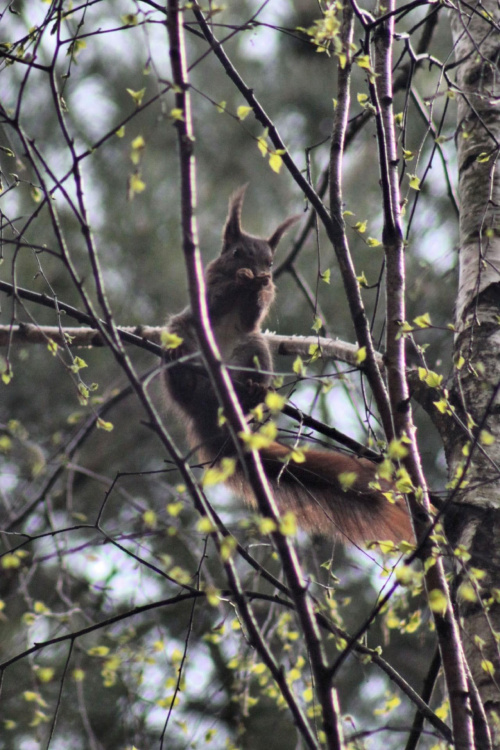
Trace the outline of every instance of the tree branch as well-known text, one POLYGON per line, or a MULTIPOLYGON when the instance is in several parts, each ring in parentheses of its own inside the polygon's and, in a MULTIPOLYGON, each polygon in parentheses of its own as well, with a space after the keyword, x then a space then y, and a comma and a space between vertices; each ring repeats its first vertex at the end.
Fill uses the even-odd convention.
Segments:
MULTIPOLYGON (((426 560, 433 554, 428 539, 430 519, 428 513, 430 507, 428 492, 422 469, 413 422, 406 373, 405 343, 401 333, 401 324, 406 318, 405 289, 405 264, 403 234, 401 221, 398 162, 393 110, 392 63, 395 0, 389 0, 385 21, 375 28, 373 43, 374 74, 369 83, 373 102, 377 112, 376 118, 384 216, 383 238, 386 262, 386 365, 388 386, 396 438, 404 437, 408 445, 407 456, 403 460, 415 489, 418 488, 426 512, 422 513, 422 504, 414 490, 407 495, 414 523, 417 540, 426 560)), ((454 614, 442 560, 434 555, 435 564, 425 571, 426 588, 430 598, 435 591, 443 600, 443 607, 432 609, 450 701, 454 739, 458 747, 473 748, 473 732, 464 656, 457 623, 454 614)))

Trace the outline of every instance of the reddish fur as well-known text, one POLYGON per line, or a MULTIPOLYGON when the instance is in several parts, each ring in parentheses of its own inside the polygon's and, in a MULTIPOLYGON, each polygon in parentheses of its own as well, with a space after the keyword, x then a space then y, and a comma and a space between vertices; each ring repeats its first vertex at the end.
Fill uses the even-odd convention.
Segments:
MULTIPOLYGON (((377 466, 368 460, 349 456, 336 451, 307 451, 305 463, 285 462, 290 453, 290 448, 276 442, 260 452, 263 465, 272 485, 281 511, 291 510, 296 514, 299 525, 307 530, 330 536, 341 536, 345 540, 358 543, 375 539, 391 540, 397 543, 404 539, 413 541, 413 532, 404 499, 395 493, 395 503, 391 502, 383 493, 394 489, 388 481, 376 478, 377 466), (355 482, 347 489, 343 488, 338 476, 351 472, 357 475, 355 482), (381 490, 370 488, 371 482, 379 482, 381 490)), ((255 504, 252 492, 244 480, 241 470, 229 481, 234 490, 242 492, 248 503, 255 504)))

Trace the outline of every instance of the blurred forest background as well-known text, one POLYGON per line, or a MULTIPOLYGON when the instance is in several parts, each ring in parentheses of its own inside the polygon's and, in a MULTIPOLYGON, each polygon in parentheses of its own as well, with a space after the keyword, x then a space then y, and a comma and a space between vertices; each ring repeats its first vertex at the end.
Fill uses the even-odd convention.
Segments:
MULTIPOLYGON (((2 665, 32 646, 125 614, 105 627, 27 654, 5 668, 0 699, 0 748, 75 748, 261 748, 271 741, 275 750, 302 746, 278 692, 245 637, 211 541, 197 525, 197 514, 135 396, 118 396, 128 382, 106 347, 73 351, 88 367, 80 367, 62 346, 56 351, 49 345, 15 345, 1 350, 0 445, 0 512, 3 528, 0 589, 0 661, 2 665), (185 585, 215 592, 210 600, 192 598, 132 615, 133 609, 186 593, 185 585), (113 397, 117 403, 102 414, 107 430, 94 428, 96 412, 113 397)), ((0 16, 2 225, 1 279, 81 309, 81 294, 61 257, 61 237, 90 298, 99 306, 81 222, 72 208, 77 197, 72 155, 61 129, 62 117, 80 161, 89 223, 98 251, 107 295, 117 325, 159 325, 188 302, 180 233, 178 153, 171 111, 174 106, 164 8, 154 3, 120 0, 48 3, 16 0, 0 16), (53 193, 59 236, 13 117, 50 187, 68 175, 53 193), (28 66, 33 53, 40 68, 28 66)), ((278 295, 267 326, 282 335, 311 335, 318 315, 322 334, 356 342, 332 248, 315 222, 292 268, 279 268, 312 211, 285 168, 275 173, 257 148, 263 125, 238 108, 246 105, 186 12, 197 169, 197 216, 204 263, 218 254, 229 195, 248 181, 242 224, 247 231, 265 237, 288 215, 303 211, 303 220, 281 245, 276 259, 278 295)), ((420 65, 408 88, 409 50, 426 30, 429 54, 445 61, 453 51, 448 19, 440 11, 432 28, 424 24, 429 7, 422 2, 398 19, 395 58, 402 79, 394 103, 400 117, 402 190, 407 199, 408 320, 427 312, 436 328, 417 335, 434 370, 448 375, 456 275, 457 216, 452 187, 455 181, 455 104, 437 66, 420 65), (418 192, 409 185, 414 173, 422 180, 418 192)), ((305 32, 322 13, 315 0, 241 0, 218 9, 210 2, 212 28, 238 71, 272 118, 297 165, 315 186, 325 181, 336 92, 336 57, 318 53, 305 32)), ((367 278, 363 298, 372 318, 375 340, 383 341, 382 248, 366 238, 381 240, 382 220, 374 121, 366 113, 366 70, 354 66, 351 128, 360 126, 348 142, 344 162, 345 211, 356 271, 367 278)), ((354 632, 374 607, 392 568, 378 552, 349 548, 300 533, 296 543, 313 591, 339 626, 354 632)), ((346 732, 356 747, 401 748, 415 709, 379 668, 351 654, 336 680, 346 732)), ((359 375, 344 366, 315 363, 298 383, 291 358, 276 358, 275 368, 295 384, 293 404, 366 443, 369 402, 359 375), (318 376, 332 375, 330 390, 318 388, 318 376)), ((419 596, 397 595, 366 638, 419 691, 435 647, 432 627, 419 596)), ((314 716, 307 662, 292 613, 278 603, 254 600, 259 621, 306 709, 314 716)), ((218 486, 208 493, 225 522, 258 561, 279 578, 281 573, 270 543, 255 528, 240 500, 218 486)), ((76 325, 66 314, 0 292, 0 324, 76 325)), ((433 490, 442 490, 446 480, 439 440, 427 416, 415 409, 426 473, 433 490)), ((149 389, 179 445, 185 448, 183 425, 167 412, 157 376, 149 389)), ((240 558, 236 562, 246 589, 267 593, 272 588, 240 558)), ((132 346, 128 351, 139 373, 159 366, 155 356, 132 346)), ((437 740, 429 736, 420 746, 432 748, 437 740)))

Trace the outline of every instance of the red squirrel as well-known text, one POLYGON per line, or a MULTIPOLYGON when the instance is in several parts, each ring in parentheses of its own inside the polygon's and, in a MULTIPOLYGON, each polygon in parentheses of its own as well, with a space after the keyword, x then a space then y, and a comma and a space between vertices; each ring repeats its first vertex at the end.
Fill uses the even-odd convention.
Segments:
MULTIPOLYGON (((274 442, 260 450, 261 459, 281 511, 292 510, 304 529, 325 535, 342 537, 355 543, 375 539, 401 540, 414 538, 404 499, 395 494, 393 503, 386 496, 393 488, 389 481, 377 478, 377 465, 368 460, 332 450, 306 450, 304 463, 289 461, 291 449, 282 443, 274 442)), ((300 217, 294 216, 283 221, 267 240, 244 233, 241 227, 241 213, 246 186, 237 191, 230 199, 220 255, 206 267, 206 281, 208 308, 213 331, 224 362, 229 366, 243 409, 247 413, 261 401, 272 380, 272 358, 269 346, 261 331, 261 325, 275 297, 275 288, 271 273, 275 250, 283 235, 300 217)), ((189 360, 198 366, 173 365, 165 369, 165 379, 170 398, 187 422, 188 438, 192 447, 197 449, 201 460, 215 463, 226 457, 236 455, 235 447, 220 418, 218 401, 199 359, 189 360)), ((167 322, 168 331, 183 340, 178 348, 171 350, 171 359, 177 359, 199 351, 191 309, 187 308, 167 322)), ((239 465, 227 483, 250 504, 255 504, 252 492, 239 465)))

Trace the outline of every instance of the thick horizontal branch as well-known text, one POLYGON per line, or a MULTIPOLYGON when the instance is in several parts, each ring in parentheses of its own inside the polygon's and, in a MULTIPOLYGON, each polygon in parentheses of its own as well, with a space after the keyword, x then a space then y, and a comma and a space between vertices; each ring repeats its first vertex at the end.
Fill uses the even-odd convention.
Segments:
MULTIPOLYGON (((312 348, 318 347, 323 357, 336 360, 357 368, 360 368, 359 353, 359 346, 336 339, 331 339, 315 336, 286 336, 269 333, 265 335, 274 352, 281 355, 294 355, 309 356, 317 350, 312 348)), ((379 367, 384 368, 383 357, 380 353, 375 353, 375 357, 379 367)))
MULTIPOLYGON (((94 329, 86 327, 74 327, 40 326, 32 324, 23 324, 13 326, 5 325, 0 327, 0 346, 6 346, 10 344, 47 344, 50 340, 60 345, 66 344, 72 347, 95 347, 104 346, 105 342, 101 334, 94 329)), ((334 359, 355 367, 359 367, 357 346, 347 342, 314 336, 285 336, 266 332, 265 335, 275 354, 311 356, 311 347, 319 347, 324 357, 334 359)), ((164 328, 139 325, 134 327, 120 327, 119 331, 125 334, 124 343, 132 343, 137 344, 139 339, 161 346, 161 334, 164 328)), ((383 359, 381 354, 377 353, 378 366, 383 367, 383 359)))
MULTIPOLYGON (((7 325, 0 326, 0 347, 6 347, 10 344, 48 344, 50 340, 61 346, 66 345, 73 348, 98 347, 105 346, 105 340, 98 331, 89 327, 74 327, 40 326, 32 324, 21 324, 13 326, 7 325)), ((358 354, 359 350, 356 345, 340 340, 314 336, 287 336, 264 332, 274 355, 292 355, 306 357, 311 356, 311 347, 319 347, 325 359, 331 359, 359 369, 358 354)), ((161 357, 164 351, 161 344, 161 334, 164 327, 139 325, 118 328, 124 344, 143 348, 161 357)), ((415 370, 408 370, 407 376, 412 396, 431 417, 440 433, 450 428, 449 418, 439 414, 433 405, 435 397, 434 391, 421 382, 415 370)), ((324 430, 312 423, 308 424, 309 418, 297 412, 293 417, 324 434, 324 430)), ((328 436, 358 452, 361 446, 347 444, 337 433, 328 436)), ((384 359, 382 353, 376 352, 377 365, 384 370, 384 359)), ((374 452, 370 457, 377 461, 377 456, 374 452)))
MULTIPOLYGON (((73 347, 101 347, 106 345, 104 338, 97 330, 89 327, 72 327, 42 326, 31 324, 22 324, 12 326, 6 325, 0 326, 0 346, 6 346, 10 344, 47 344, 50 340, 61 346, 66 345, 73 347)), ((119 332, 127 334, 124 338, 124 344, 135 344, 138 342, 129 337, 133 337, 161 346, 161 333, 164 329, 160 327, 136 326, 134 327, 120 327, 119 332)))

